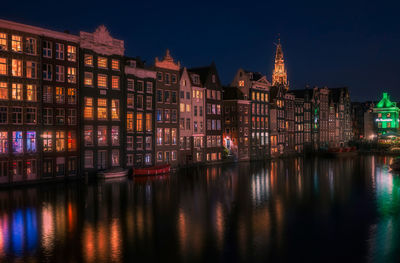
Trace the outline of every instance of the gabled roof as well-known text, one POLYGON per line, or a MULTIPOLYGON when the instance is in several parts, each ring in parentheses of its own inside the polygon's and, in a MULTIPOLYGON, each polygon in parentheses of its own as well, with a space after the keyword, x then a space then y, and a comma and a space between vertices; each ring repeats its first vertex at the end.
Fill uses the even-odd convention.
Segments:
POLYGON ((199 75, 200 76, 200 80, 202 85, 206 85, 207 78, 211 72, 212 73, 214 70, 217 75, 217 72, 216 67, 214 62, 213 62, 208 66, 200 67, 188 69, 189 72, 195 73, 199 75))

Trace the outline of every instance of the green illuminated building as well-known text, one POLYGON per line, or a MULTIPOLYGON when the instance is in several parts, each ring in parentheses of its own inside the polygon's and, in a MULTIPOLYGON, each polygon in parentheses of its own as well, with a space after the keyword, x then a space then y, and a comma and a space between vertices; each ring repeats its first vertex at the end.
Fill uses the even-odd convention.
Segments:
POLYGON ((383 93, 383 98, 378 102, 376 106, 373 110, 374 114, 374 125, 377 132, 378 138, 389 137, 398 137, 399 125, 399 113, 400 109, 397 107, 396 102, 392 102, 389 97, 388 93, 383 93))

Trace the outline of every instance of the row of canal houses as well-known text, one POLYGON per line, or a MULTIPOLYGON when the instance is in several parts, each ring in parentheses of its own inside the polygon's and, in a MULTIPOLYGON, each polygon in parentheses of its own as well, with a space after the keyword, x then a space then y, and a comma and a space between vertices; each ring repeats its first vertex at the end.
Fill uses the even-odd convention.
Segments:
POLYGON ((263 74, 239 69, 229 86, 222 86, 215 63, 204 67, 186 68, 173 58, 167 49, 163 58, 156 58, 153 65, 147 65, 138 57, 130 57, 125 54, 124 40, 114 39, 103 25, 91 33, 82 31, 77 35, 49 30, 0 19, 0 184, 43 180, 73 178, 84 175, 93 176, 99 171, 119 167, 129 169, 169 163, 174 167, 217 163, 227 160, 256 160, 304 152, 306 148, 317 149, 324 147, 345 145, 351 138, 350 99, 348 89, 307 88, 303 90, 290 90, 284 63, 281 43, 277 47, 272 83, 263 74))

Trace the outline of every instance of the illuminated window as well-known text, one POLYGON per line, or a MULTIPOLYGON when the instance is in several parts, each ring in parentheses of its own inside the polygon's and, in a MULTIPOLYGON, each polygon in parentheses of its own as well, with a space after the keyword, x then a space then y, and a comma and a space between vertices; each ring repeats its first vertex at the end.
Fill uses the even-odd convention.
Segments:
POLYGON ((65 131, 56 131, 56 151, 65 151, 65 131))
POLYGON ((25 44, 26 42, 25 48, 25 52, 28 54, 32 55, 36 55, 37 50, 37 46, 36 42, 37 43, 36 39, 29 37, 27 39, 26 37, 25 44))
POLYGON ((119 150, 117 149, 113 149, 112 152, 112 166, 119 166, 119 150))
POLYGON ((99 74, 98 77, 98 84, 97 82, 98 88, 106 88, 108 87, 107 82, 107 75, 103 75, 99 74))
POLYGON ((191 110, 191 105, 190 104, 186 104, 186 112, 190 112, 191 110))
POLYGON ((91 72, 85 72, 84 75, 84 85, 90 87, 94 86, 93 85, 93 73, 91 72))
POLYGON ((240 80, 239 83, 239 87, 244 87, 244 80, 240 80))
POLYGON ((119 146, 120 137, 119 136, 119 126, 112 126, 111 134, 112 146, 119 146))
POLYGON ((30 107, 25 109, 25 123, 30 124, 35 124, 37 123, 36 119, 37 117, 36 108, 30 107))
POLYGON ((106 120, 108 119, 107 104, 107 99, 101 99, 99 98, 97 102, 98 103, 97 108, 97 116, 99 120, 106 120))
POLYGON ((16 83, 12 83, 12 99, 15 100, 23 100, 23 88, 22 84, 16 83))
POLYGON ((77 55, 76 50, 76 46, 72 46, 68 45, 67 48, 67 59, 68 61, 72 61, 75 62, 76 60, 77 55))
POLYGON ((164 144, 166 145, 170 144, 170 128, 165 128, 164 131, 164 144))
POLYGON ((12 145, 13 153, 17 154, 22 153, 23 153, 23 140, 22 131, 13 131, 12 134, 12 145))
POLYGON ((56 48, 55 52, 56 51, 55 55, 56 59, 60 60, 64 60, 64 44, 58 43, 56 43, 56 48))
POLYGON ((112 69, 115 70, 119 70, 120 68, 119 64, 119 60, 113 59, 112 60, 112 69))
POLYGON ((128 92, 127 97, 127 108, 133 108, 134 106, 134 96, 133 94, 129 94, 128 92))
POLYGON ((37 90, 36 85, 34 85, 28 84, 26 87, 26 95, 27 101, 37 101, 37 90))
POLYGON ((85 97, 84 100, 84 119, 91 120, 92 120, 94 116, 93 105, 93 98, 87 97, 85 97))
POLYGON ((150 113, 146 113, 146 131, 152 131, 152 114, 150 113))
POLYGON ((7 75, 8 70, 7 63, 7 59, 5 58, 0 58, 0 75, 7 75))
POLYGON ((52 103, 53 101, 53 88, 50 86, 44 86, 43 89, 43 102, 48 103, 52 103))
POLYGON ((177 129, 173 128, 172 130, 171 128, 171 137, 172 145, 176 145, 177 143, 177 129))
POLYGON ((51 58, 52 56, 52 42, 48 41, 43 41, 43 57, 51 58))
POLYGON ((50 131, 44 131, 42 136, 43 144, 43 151, 48 152, 52 151, 52 132, 50 131))
POLYGON ((11 42, 12 51, 18 52, 22 52, 22 38, 21 36, 13 35, 12 36, 12 44, 11 42))
POLYGON ((8 132, 2 131, 0 133, 0 154, 8 153, 8 132))
POLYGON ((127 112, 126 118, 127 120, 127 132, 133 132, 134 128, 133 130, 133 112, 127 112))
POLYGON ((120 80, 119 76, 112 76, 112 89, 120 89, 120 80))
POLYGON ((67 79, 68 83, 76 83, 77 77, 76 72, 76 68, 74 67, 68 67, 67 75, 67 79))
POLYGON ((37 149, 36 144, 36 132, 34 131, 27 131, 26 134, 26 144, 27 152, 36 152, 37 149))
POLYGON ((22 60, 12 59, 12 76, 14 76, 21 77, 22 75, 22 60))
POLYGON ((180 112, 183 113, 185 112, 185 103, 180 103, 180 112))
POLYGON ((99 55, 98 60, 98 67, 101 68, 107 68, 108 66, 107 67, 108 62, 107 58, 103 57, 100 57, 99 55))
POLYGON ((32 176, 36 175, 37 171, 36 166, 37 168, 37 160, 33 159, 28 159, 26 162, 26 173, 28 177, 31 176, 32 176))
POLYGON ((5 33, 0 33, 0 50, 4 51, 8 50, 7 41, 7 34, 5 33))
POLYGON ((163 129, 161 128, 157 128, 157 130, 156 141, 157 145, 162 145, 163 143, 163 129))
POLYGON ((37 74, 38 64, 35 62, 31 61, 27 61, 26 64, 26 77, 29 78, 35 79, 37 78, 37 74))
POLYGON ((84 62, 85 66, 93 66, 93 56, 88 54, 85 54, 84 57, 84 62))
POLYGON ((68 104, 74 105, 75 103, 76 105, 77 100, 76 89, 74 88, 68 88, 67 91, 67 98, 68 104))
POLYGON ((98 146, 106 146, 108 145, 107 138, 107 126, 98 126, 98 146))
POLYGON ((43 123, 46 125, 52 125, 53 123, 53 109, 51 108, 44 108, 43 111, 43 123))
POLYGON ((65 70, 64 66, 56 65, 56 81, 59 82, 64 82, 65 80, 65 70))
POLYGON ((76 146, 76 132, 74 131, 68 131, 67 143, 68 151, 76 151, 77 147, 76 146))
POLYGON ((143 113, 138 112, 136 116, 136 131, 139 132, 143 132, 143 113))
POLYGON ((65 91, 64 87, 56 87, 56 103, 61 104, 63 104, 65 101, 65 91))
POLYGON ((119 120, 119 112, 120 114, 119 105, 119 100, 112 100, 111 105, 111 114, 112 120, 119 120))
POLYGON ((8 100, 8 84, 5 82, 0 82, 0 100, 8 100))
POLYGON ((52 80, 52 65, 48 64, 43 64, 43 75, 42 75, 44 80, 52 80))
POLYGON ((87 146, 93 146, 93 126, 91 126, 85 125, 84 128, 84 145, 87 146))

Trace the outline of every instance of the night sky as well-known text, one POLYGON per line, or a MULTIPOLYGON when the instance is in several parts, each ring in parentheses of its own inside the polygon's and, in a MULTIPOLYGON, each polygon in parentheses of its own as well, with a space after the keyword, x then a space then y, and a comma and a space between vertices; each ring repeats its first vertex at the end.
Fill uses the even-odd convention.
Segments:
POLYGON ((238 68, 262 72, 271 80, 276 39, 280 33, 291 89, 303 88, 306 84, 332 87, 349 86, 353 101, 374 100, 384 91, 388 91, 394 100, 400 101, 400 76, 399 72, 400 56, 400 31, 399 6, 378 1, 367 3, 363 1, 320 1, 314 2, 290 1, 242 1, 238 2, 190 1, 176 2, 172 1, 152 2, 143 0, 126 3, 122 1, 37 1, 1 1, 0 10, 0 18, 61 31, 68 30, 76 35, 80 30, 93 32, 98 25, 105 24, 112 36, 125 41, 126 54, 130 56, 139 56, 151 64, 156 56, 163 57, 166 47, 170 49, 173 57, 181 61, 182 65, 192 67, 207 65, 214 61, 218 68, 223 84, 229 84, 238 68))

